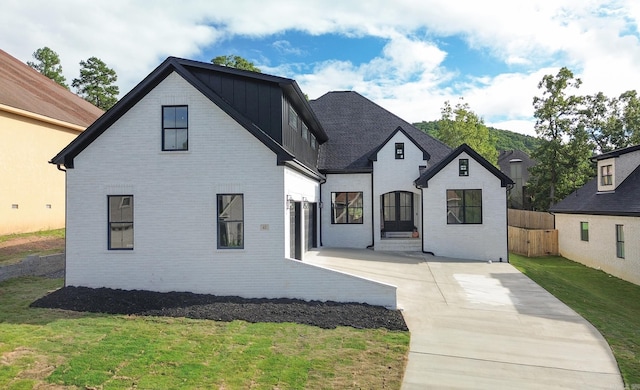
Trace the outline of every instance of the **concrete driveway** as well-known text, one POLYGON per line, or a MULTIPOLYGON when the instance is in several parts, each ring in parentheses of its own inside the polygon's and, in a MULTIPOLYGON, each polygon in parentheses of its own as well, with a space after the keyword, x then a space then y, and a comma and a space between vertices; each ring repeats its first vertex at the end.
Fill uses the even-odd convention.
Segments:
POLYGON ((615 360, 607 343, 591 324, 507 263, 491 263, 435 257, 417 252, 396 253, 354 249, 323 249, 305 253, 305 262, 392 284, 397 286, 397 299, 411 333, 410 352, 402 389, 586 389, 624 389, 623 383, 615 360))

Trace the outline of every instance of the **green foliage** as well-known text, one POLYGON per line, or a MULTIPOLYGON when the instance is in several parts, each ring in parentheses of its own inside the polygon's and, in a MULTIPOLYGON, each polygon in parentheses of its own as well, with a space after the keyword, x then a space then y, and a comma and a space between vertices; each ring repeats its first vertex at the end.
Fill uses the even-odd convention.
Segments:
POLYGON ((588 179, 594 175, 594 170, 588 161, 594 146, 590 144, 587 132, 580 124, 580 109, 584 99, 578 96, 568 94, 568 89, 577 89, 581 84, 581 80, 574 77, 573 73, 568 68, 562 68, 556 76, 550 75, 545 75, 537 87, 542 90, 542 97, 534 97, 533 105, 536 121, 535 130, 542 143, 532 154, 532 158, 539 162, 529 170, 531 174, 529 189, 534 207, 539 210, 547 210, 554 204, 585 183, 588 179))
POLYGON ((400 388, 409 344, 409 333, 376 329, 360 330, 348 327, 328 329, 289 323, 248 323, 243 321, 223 322, 177 318, 97 314, 29 307, 30 303, 52 290, 62 287, 62 279, 18 278, 0 283, 0 354, 3 358, 0 367, 0 388, 68 388, 140 389, 237 389, 254 388, 258 389, 385 388, 400 388))
MULTIPOLYGON (((493 140, 496 151, 511 150, 521 150, 529 154, 538 146, 539 142, 537 138, 507 130, 499 129, 492 127, 488 127, 490 139, 493 140)), ((437 139, 438 137, 438 127, 439 121, 421 121, 423 122, 413 123, 414 126, 437 139)))
POLYGON ((449 146, 455 148, 465 143, 467 144, 486 159, 493 164, 497 164, 498 153, 495 147, 495 141, 491 137, 488 129, 484 124, 483 120, 472 111, 468 103, 458 102, 454 108, 447 100, 441 110, 442 118, 438 123, 437 138, 449 146))
POLYGON ((54 81, 68 90, 69 86, 66 83, 66 79, 63 75, 59 55, 54 51, 48 47, 44 47, 36 50, 32 55, 37 62, 28 61, 27 65, 54 81))
POLYGON ((258 68, 251 62, 240 56, 234 55, 222 55, 216 57, 211 60, 211 62, 217 65, 232 67, 238 69, 244 70, 261 73, 261 70, 258 68))
POLYGON ((107 110, 117 103, 117 96, 119 92, 119 87, 113 84, 117 81, 117 76, 115 71, 107 66, 103 61, 95 57, 91 57, 86 61, 80 61, 80 77, 72 81, 72 86, 77 89, 77 93, 86 100, 103 110, 107 110))
POLYGON ((595 326, 608 342, 616 359, 624 380, 627 386, 640 383, 640 308, 640 286, 625 281, 584 265, 559 257, 528 258, 511 254, 509 258, 510 262, 522 272, 574 310, 595 326))
POLYGON ((602 153, 640 143, 640 101, 635 90, 630 90, 623 93, 618 98, 609 98, 601 92, 584 97, 584 104, 580 113, 581 117, 580 124, 589 135, 590 139, 595 143, 596 151, 602 153))

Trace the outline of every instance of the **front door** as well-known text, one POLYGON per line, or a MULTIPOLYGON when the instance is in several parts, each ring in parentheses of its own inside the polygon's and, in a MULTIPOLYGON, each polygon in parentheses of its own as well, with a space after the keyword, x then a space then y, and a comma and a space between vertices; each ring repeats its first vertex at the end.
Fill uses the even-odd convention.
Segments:
POLYGON ((385 231, 413 231, 414 226, 413 193, 404 191, 397 191, 384 194, 382 197, 383 219, 385 231))

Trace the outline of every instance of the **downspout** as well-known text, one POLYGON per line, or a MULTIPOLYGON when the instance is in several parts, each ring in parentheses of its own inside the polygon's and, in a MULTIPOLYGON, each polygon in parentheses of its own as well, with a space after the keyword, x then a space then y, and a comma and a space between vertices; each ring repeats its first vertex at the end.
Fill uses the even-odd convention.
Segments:
POLYGON ((371 176, 371 208, 372 212, 371 229, 371 236, 372 242, 368 247, 367 245, 366 249, 374 249, 375 241, 375 236, 374 215, 374 211, 375 213, 374 206, 374 173, 372 169, 371 176))
MULTIPOLYGON (((60 171, 65 172, 65 232, 68 225, 68 199, 67 182, 67 178, 66 174, 67 170, 63 168, 61 168, 61 164, 56 164, 57 169, 60 171)), ((67 241, 65 238, 64 245, 65 245, 64 252, 65 256, 64 257, 64 270, 65 268, 63 285, 66 287, 67 286, 66 281, 66 268, 67 270, 66 263, 66 253, 68 253, 67 248, 67 241)))
POLYGON ((421 207, 420 209, 422 214, 421 217, 421 252, 424 254, 428 254, 434 256, 436 255, 433 252, 424 250, 425 245, 424 238, 425 234, 424 225, 424 210, 423 212, 424 204, 424 193, 423 188, 419 186, 414 182, 414 186, 421 191, 421 207))
MULTIPOLYGON (((506 191, 507 194, 505 204, 505 208, 507 211, 507 215, 508 217, 508 192, 510 192, 515 186, 515 184, 507 184, 506 191)), ((509 263, 509 259, 508 238, 508 232, 509 226, 508 222, 508 218, 507 216, 505 223, 506 223, 507 239, 507 247, 506 262, 509 263)), ((502 258, 501 257, 498 261, 503 262, 502 258)))
POLYGON ((326 183, 326 178, 324 178, 320 180, 319 191, 320 191, 319 198, 319 245, 321 247, 323 246, 322 237, 322 210, 324 206, 322 199, 322 185, 326 183))

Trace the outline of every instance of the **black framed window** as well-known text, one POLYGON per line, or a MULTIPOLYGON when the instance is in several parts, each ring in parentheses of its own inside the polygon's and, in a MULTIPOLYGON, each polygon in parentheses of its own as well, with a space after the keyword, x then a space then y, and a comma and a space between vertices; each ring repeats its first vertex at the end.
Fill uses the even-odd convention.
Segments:
POLYGON ((108 205, 108 250, 134 250, 134 208, 133 195, 110 195, 107 197, 108 205))
POLYGON ((289 115, 288 122, 290 126, 291 127, 295 130, 297 131, 298 127, 298 115, 292 106, 289 106, 289 115))
POLYGON ((466 190, 455 189, 455 190, 446 190, 447 206, 447 224, 482 224, 482 189, 464 189, 466 190))
POLYGON ((217 194, 217 201, 218 229, 218 249, 240 249, 244 248, 244 221, 243 198, 243 194, 217 194))
POLYGON ((613 180, 613 174, 612 165, 606 165, 601 167, 601 185, 605 186, 612 185, 613 180))
POLYGON ((305 141, 308 140, 309 136, 309 133, 307 125, 304 123, 303 122, 301 127, 302 129, 302 137, 305 141))
POLYGON ((404 143, 395 143, 395 159, 404 159, 404 143))
POLYGON ((622 225, 617 224, 616 227, 616 256, 619 258, 625 258, 624 241, 624 226, 622 225))
POLYGON ((188 106, 162 106, 162 151, 179 151, 188 150, 188 106))
POLYGON ((363 192, 332 192, 332 221, 331 219, 332 224, 363 224, 363 192))
POLYGON ((317 142, 316 138, 312 133, 310 136, 311 140, 310 142, 312 150, 316 150, 318 145, 317 142))
POLYGON ((581 236, 581 240, 584 241, 589 241, 589 223, 587 222, 580 222, 581 236))
POLYGON ((469 160, 467 159, 459 159, 459 176, 469 176, 469 160))

